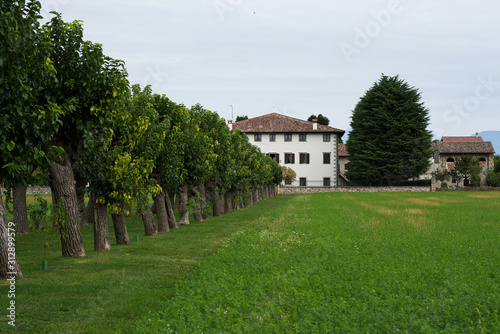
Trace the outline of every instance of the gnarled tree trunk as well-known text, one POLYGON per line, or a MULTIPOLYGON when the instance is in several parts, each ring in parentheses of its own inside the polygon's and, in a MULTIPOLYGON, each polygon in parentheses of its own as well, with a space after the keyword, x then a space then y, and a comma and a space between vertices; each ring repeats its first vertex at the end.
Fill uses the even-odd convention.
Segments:
POLYGON ((257 186, 253 187, 252 186, 251 193, 253 201, 252 205, 253 204, 258 203, 259 201, 259 197, 258 190, 257 186))
POLYGON ((178 228, 178 224, 173 210, 173 205, 174 195, 167 192, 166 194, 165 192, 165 199, 166 207, 168 215, 168 222, 170 229, 174 229, 178 228))
POLYGON ((179 208, 180 214, 180 219, 179 223, 182 224, 188 225, 190 224, 189 220, 188 199, 188 193, 189 185, 185 184, 179 187, 179 196, 180 210, 179 208))
POLYGON ((233 212, 232 211, 232 195, 230 191, 229 191, 224 194, 224 203, 225 201, 224 209, 225 213, 233 212))
POLYGON ((127 229, 125 222, 125 218, 124 205, 122 204, 119 209, 119 213, 113 213, 112 216, 113 223, 116 241, 117 244, 129 244, 130 242, 127 229))
MULTIPOLYGON (((151 208, 149 208, 143 213, 142 214, 142 218, 144 226, 146 236, 157 235, 157 230, 155 222, 153 212, 152 214, 151 208)), ((141 205, 142 207, 146 207, 146 205, 141 205)), ((144 201, 147 199, 141 199, 144 201)), ((141 203, 144 204, 146 203, 141 203)))
POLYGON ((111 248, 109 233, 109 227, 107 206, 106 204, 96 203, 94 207, 95 216, 94 233, 94 250, 99 251, 110 250, 111 248))
POLYGON ((11 279, 15 277, 23 277, 19 263, 17 259, 15 245, 15 234, 13 226, 9 229, 7 218, 4 205, 2 196, 0 196, 0 277, 6 279, 11 279))
POLYGON ((20 184, 14 184, 12 188, 13 196, 13 211, 14 209, 13 217, 13 221, 15 225, 16 234, 20 234, 24 235, 29 233, 28 224, 28 219, 26 201, 26 194, 27 186, 20 184))
POLYGON ((165 194, 166 193, 162 192, 161 193, 154 197, 153 196, 154 202, 154 206, 156 209, 158 228, 158 232, 164 232, 164 231, 168 232, 170 231, 168 219, 168 215, 166 207, 165 194))
POLYGON ((55 203, 59 203, 61 199, 64 199, 64 207, 68 215, 69 219, 66 225, 59 227, 61 233, 62 255, 65 257, 70 257, 85 256, 85 251, 80 226, 80 220, 78 208, 78 202, 76 194, 74 175, 68 154, 66 152, 61 155, 59 160, 54 162, 49 165, 50 179, 50 186, 55 203))
POLYGON ((218 188, 214 187, 213 194, 213 216, 216 217, 220 216, 225 213, 224 212, 224 198, 222 194, 220 194, 220 192, 218 188))
MULTIPOLYGON (((199 203, 197 203, 193 208, 193 212, 194 220, 197 221, 203 221, 202 213, 201 208, 199 203)), ((199 188, 198 186, 195 186, 191 187, 191 192, 194 197, 198 200, 198 197, 202 197, 199 194, 199 188)))
POLYGON ((201 211, 202 217, 203 219, 207 219, 210 217, 207 208, 207 196, 206 192, 205 185, 206 184, 202 183, 198 186, 199 194, 202 200, 201 207, 201 211))

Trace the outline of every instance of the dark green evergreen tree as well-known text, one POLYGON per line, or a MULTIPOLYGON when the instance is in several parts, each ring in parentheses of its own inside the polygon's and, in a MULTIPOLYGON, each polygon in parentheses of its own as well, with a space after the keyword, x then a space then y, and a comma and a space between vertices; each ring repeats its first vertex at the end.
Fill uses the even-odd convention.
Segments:
POLYGON ((347 176, 354 184, 377 185, 392 185, 399 181, 415 178, 427 171, 429 164, 429 159, 432 155, 431 144, 432 133, 427 130, 429 119, 428 110, 421 101, 421 95, 418 89, 410 86, 398 76, 390 77, 382 74, 380 80, 373 85, 360 100, 356 106, 351 117, 351 130, 347 144, 350 155, 350 162, 347 176))

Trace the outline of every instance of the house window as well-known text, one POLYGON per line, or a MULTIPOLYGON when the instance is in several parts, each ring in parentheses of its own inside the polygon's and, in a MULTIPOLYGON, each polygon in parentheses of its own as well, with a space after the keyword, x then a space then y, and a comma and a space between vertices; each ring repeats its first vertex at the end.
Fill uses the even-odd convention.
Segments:
POLYGON ((329 152, 325 153, 323 153, 323 163, 326 164, 330 164, 331 162, 331 153, 329 152))
POLYGON ((309 153, 299 153, 299 163, 302 164, 309 164, 310 162, 309 153))
POLYGON ((454 159, 452 158, 448 158, 447 161, 447 168, 449 172, 451 170, 454 169, 454 159))
POLYGON ((292 181, 290 180, 285 180, 285 185, 292 185, 292 181))
POLYGON ((300 134, 299 137, 299 141, 303 142, 307 141, 307 134, 300 134))
POLYGON ((266 156, 267 156, 279 163, 279 154, 277 153, 267 153, 266 156))
POLYGON ((291 142, 292 140, 292 134, 285 134, 284 137, 284 141, 287 142, 291 142))
POLYGON ((331 141, 331 137, 330 134, 323 134, 323 141, 325 142, 329 142, 331 141))
POLYGON ((300 178, 300 186, 305 187, 307 185, 307 181, 306 178, 300 178))
POLYGON ((260 134, 254 134, 254 141, 256 142, 260 142, 262 139, 262 135, 260 134))
POLYGON ((269 134, 269 141, 271 142, 275 142, 276 140, 276 135, 274 134, 269 134))
POLYGON ((285 153, 285 159, 284 163, 287 164, 294 164, 295 160, 294 162, 294 153, 285 153))
POLYGON ((331 185, 331 179, 329 178, 323 178, 323 186, 326 187, 330 187, 331 185))
POLYGON ((486 160, 485 158, 481 158, 479 159, 480 165, 480 166, 484 168, 485 166, 486 168, 486 160))

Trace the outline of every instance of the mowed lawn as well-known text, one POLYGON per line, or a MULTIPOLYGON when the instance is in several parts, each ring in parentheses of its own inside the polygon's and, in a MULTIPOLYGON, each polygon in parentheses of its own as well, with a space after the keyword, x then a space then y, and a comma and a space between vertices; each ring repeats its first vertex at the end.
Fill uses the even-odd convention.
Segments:
POLYGON ((135 330, 144 333, 170 332, 187 333, 500 333, 500 192, 448 192, 436 193, 320 194, 295 196, 280 208, 260 218, 258 223, 235 235, 214 255, 202 263, 196 273, 180 284, 175 296, 165 301, 162 311, 144 317, 135 330))
MULTIPOLYGON (((79 259, 62 259, 58 245, 50 248, 48 270, 42 272, 43 243, 41 235, 20 236, 15 241, 25 278, 16 280, 16 328, 18 332, 55 333, 383 333, 500 333, 500 192, 442 192, 437 193, 336 193, 277 197, 248 208, 153 237, 145 237, 141 225, 140 240, 127 246, 115 246, 111 227, 112 251, 97 253, 93 251, 91 226, 83 229, 87 257, 79 259)), ((135 218, 127 221, 131 240, 136 232, 135 218)), ((8 329, 5 318, 0 325, 0 332, 8 329)), ((0 303, 7 306, 7 295, 2 293, 0 303)), ((2 291, 8 287, 4 282, 0 284, 2 291)))

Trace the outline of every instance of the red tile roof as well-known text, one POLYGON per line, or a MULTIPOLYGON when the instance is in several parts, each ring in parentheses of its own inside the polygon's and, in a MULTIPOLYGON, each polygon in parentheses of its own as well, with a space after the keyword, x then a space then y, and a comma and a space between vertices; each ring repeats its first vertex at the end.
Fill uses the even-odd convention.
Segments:
POLYGON ((350 156, 347 149, 347 144, 343 143, 339 143, 338 146, 338 153, 339 157, 346 157, 350 156))
POLYGON ((442 154, 494 154, 495 151, 491 142, 490 141, 476 142, 452 142, 438 141, 433 143, 432 147, 437 153, 442 154))
POLYGON ((314 132, 323 133, 339 133, 341 137, 346 132, 343 130, 320 124, 317 125, 317 129, 313 131, 313 122, 306 121, 276 113, 272 113, 233 123, 232 128, 236 128, 245 133, 316 133, 314 132))
POLYGON ((453 137, 442 137, 441 141, 446 142, 484 142, 483 138, 480 136, 455 136, 453 137))
POLYGON ((491 154, 495 153, 495 151, 491 142, 492 141, 484 141, 482 137, 478 136, 457 136, 453 137, 442 137, 441 141, 437 141, 433 143, 433 147, 438 153, 443 154, 445 153, 450 154, 491 154))

